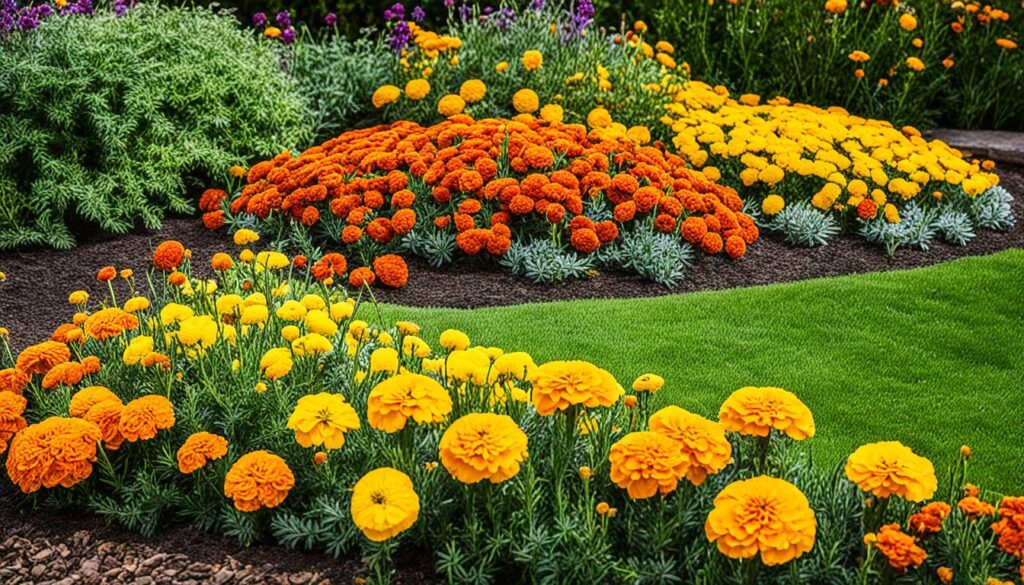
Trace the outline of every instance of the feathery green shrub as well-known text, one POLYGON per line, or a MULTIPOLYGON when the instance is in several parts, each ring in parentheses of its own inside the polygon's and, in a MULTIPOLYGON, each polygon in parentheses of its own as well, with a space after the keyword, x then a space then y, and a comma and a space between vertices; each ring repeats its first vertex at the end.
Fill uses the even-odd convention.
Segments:
POLYGON ((75 245, 75 231, 88 228, 123 234, 140 222, 151 229, 159 226, 165 212, 192 212, 191 194, 211 178, 226 176, 228 167, 254 157, 265 157, 306 139, 306 119, 302 101, 292 81, 278 68, 274 51, 240 29, 233 18, 216 15, 206 8, 184 9, 140 5, 120 18, 104 11, 91 17, 49 18, 36 30, 18 34, 0 45, 0 250, 35 244, 67 249, 75 245))

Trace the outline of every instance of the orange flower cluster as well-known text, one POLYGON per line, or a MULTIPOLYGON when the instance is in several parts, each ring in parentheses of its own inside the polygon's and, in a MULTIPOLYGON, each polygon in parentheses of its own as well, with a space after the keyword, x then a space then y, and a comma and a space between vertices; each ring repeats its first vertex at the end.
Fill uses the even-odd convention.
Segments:
POLYGON ((37 374, 45 374, 58 365, 69 361, 71 357, 70 349, 63 343, 52 341, 47 341, 28 347, 19 354, 16 361, 15 370, 26 375, 37 374))
POLYGON ((992 525, 992 530, 998 536, 997 544, 1005 552, 1024 562, 1024 497, 1003 497, 998 510, 1001 519, 992 525))
POLYGON ((941 531, 943 521, 948 517, 951 511, 951 507, 944 502, 937 501, 928 504, 922 507, 920 511, 910 516, 909 523, 909 527, 922 535, 933 533, 937 533, 941 531))
POLYGON ((120 414, 118 429, 125 440, 132 442, 151 439, 156 436, 158 430, 169 429, 175 424, 175 417, 172 403, 162 396, 156 395, 146 395, 129 402, 120 414))
POLYGON ((99 372, 101 365, 99 359, 94 356, 90 356, 79 362, 70 361, 55 365, 43 378, 42 383, 43 389, 49 390, 61 385, 72 387, 81 382, 84 377, 99 372))
POLYGON ((224 494, 233 500, 236 509, 246 512, 256 511, 263 507, 272 508, 282 503, 296 482, 293 473, 282 458, 267 451, 256 451, 244 455, 235 462, 225 477, 224 486, 224 494))
POLYGON ((91 422, 74 418, 50 417, 39 423, 28 426, 14 436, 10 444, 6 467, 9 477, 24 493, 31 493, 43 486, 50 488, 59 485, 69 488, 88 477, 92 471, 92 463, 96 460, 97 446, 101 436, 99 428, 91 422))
MULTIPOLYGON (((246 185, 226 209, 231 217, 245 213, 263 220, 277 213, 319 230, 342 247, 368 258, 396 248, 401 238, 415 229, 434 229, 454 235, 459 250, 466 255, 504 255, 517 232, 565 234, 562 240, 580 253, 590 253, 617 239, 622 225, 645 220, 654 231, 677 233, 709 254, 725 253, 738 259, 760 236, 752 218, 742 212, 742 201, 735 191, 687 168, 683 158, 667 153, 660 145, 643 146, 574 124, 552 123, 526 115, 511 119, 475 119, 459 114, 428 128, 409 121, 351 131, 295 156, 286 151, 249 169, 246 185), (613 220, 594 221, 583 214, 590 199, 602 199, 613 212, 613 220)), ((393 259, 376 259, 372 272, 385 286, 402 286, 405 269, 393 259)), ((207 226, 223 225, 219 198, 204 196, 207 226)), ((369 267, 360 267, 359 283, 370 282, 369 267)))
POLYGON ((886 524, 876 533, 870 533, 865 537, 865 541, 876 547, 888 560, 890 566, 896 571, 901 573, 912 567, 920 566, 927 557, 926 551, 916 544, 917 539, 903 532, 897 524, 886 524))
POLYGON ((177 453, 177 458, 179 469, 183 474, 190 474, 206 465, 209 461, 218 459, 227 454, 228 442, 224 437, 204 431, 192 434, 179 449, 177 453))
POLYGON ((0 392, 0 454, 6 451, 8 442, 16 434, 28 425, 22 415, 27 405, 27 401, 23 396, 9 392, 0 392))

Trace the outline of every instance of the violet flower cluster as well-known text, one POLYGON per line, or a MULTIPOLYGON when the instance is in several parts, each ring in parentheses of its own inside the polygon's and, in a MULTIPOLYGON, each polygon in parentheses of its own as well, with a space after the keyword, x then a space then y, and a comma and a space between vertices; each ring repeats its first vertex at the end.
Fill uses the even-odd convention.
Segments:
MULTIPOLYGON (((295 29, 292 24, 291 17, 288 11, 280 11, 275 15, 274 22, 281 33, 276 38, 285 45, 289 45, 294 42, 296 33, 295 29)), ((269 20, 266 14, 262 12, 257 12, 252 15, 251 21, 254 27, 261 29, 265 32, 268 27, 269 20)))
MULTIPOLYGON (((40 22, 53 15, 89 15, 95 12, 91 0, 79 0, 54 7, 45 3, 32 6, 19 6, 17 0, 0 0, 0 38, 6 37, 17 31, 29 31, 38 28, 40 22)), ((115 0, 113 6, 114 12, 119 16, 123 15, 128 9, 127 0, 115 0)))

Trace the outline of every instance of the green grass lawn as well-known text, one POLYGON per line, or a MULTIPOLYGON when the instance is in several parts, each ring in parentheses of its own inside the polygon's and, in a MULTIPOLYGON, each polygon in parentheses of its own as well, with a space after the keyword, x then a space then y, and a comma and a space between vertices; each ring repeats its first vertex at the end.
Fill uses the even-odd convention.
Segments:
POLYGON ((636 300, 577 301, 472 310, 381 307, 385 319, 410 319, 422 324, 427 341, 434 343, 442 329, 453 327, 468 332, 474 343, 530 352, 538 363, 556 359, 587 359, 611 371, 625 387, 639 374, 652 371, 666 377, 664 397, 700 414, 715 418, 720 403, 732 391, 744 385, 775 385, 794 391, 814 412, 818 434, 810 440, 815 457, 834 465, 862 443, 896 439, 934 460, 941 481, 962 443, 973 447, 970 477, 988 489, 1020 493, 1024 482, 1024 250, 1012 250, 990 256, 966 259, 923 269, 806 281, 798 283, 636 300))

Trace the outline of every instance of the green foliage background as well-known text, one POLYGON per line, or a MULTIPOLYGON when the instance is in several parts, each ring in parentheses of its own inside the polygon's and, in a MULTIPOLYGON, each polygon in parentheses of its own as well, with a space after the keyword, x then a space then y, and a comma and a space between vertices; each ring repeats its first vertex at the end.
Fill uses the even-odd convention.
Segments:
POLYGON ((158 227, 165 212, 191 212, 193 194, 212 177, 222 178, 230 165, 273 154, 284 147, 302 144, 308 139, 303 104, 290 79, 277 66, 275 52, 238 27, 233 18, 216 15, 204 8, 179 10, 141 5, 120 18, 104 12, 91 17, 53 17, 36 30, 0 44, 0 249, 41 244, 61 248, 74 246, 76 232, 89 227, 122 234, 140 222, 150 228, 158 227))

